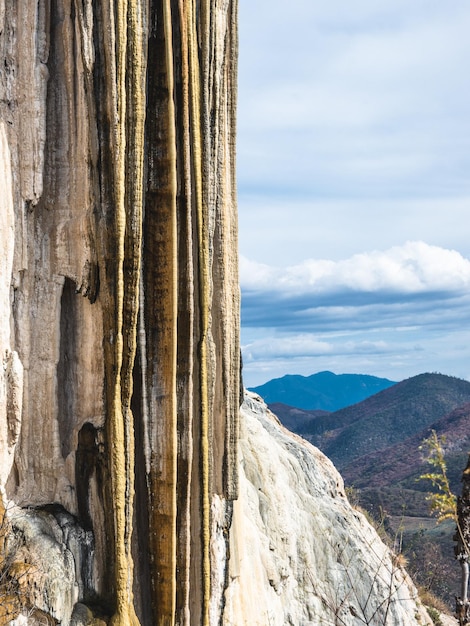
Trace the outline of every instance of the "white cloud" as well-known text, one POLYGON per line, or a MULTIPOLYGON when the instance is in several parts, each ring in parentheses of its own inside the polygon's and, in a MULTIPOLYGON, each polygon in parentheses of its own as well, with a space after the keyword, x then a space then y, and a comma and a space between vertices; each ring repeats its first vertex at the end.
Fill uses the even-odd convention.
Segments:
POLYGON ((384 292, 406 294, 415 294, 443 292, 455 294, 470 288, 470 261, 454 250, 448 250, 419 241, 414 241, 382 251, 357 254, 348 259, 338 261, 309 259, 300 264, 283 269, 253 262, 242 258, 240 265, 241 286, 244 291, 261 291, 282 293, 283 299, 300 293, 317 295, 358 292, 384 292))
POLYGON ((357 354, 368 354, 389 353, 391 349, 384 340, 373 341, 363 340, 358 341, 348 340, 343 342, 333 341, 320 341, 310 334, 295 335, 284 337, 271 337, 255 340, 242 346, 244 362, 245 364, 255 361, 268 359, 273 360, 292 358, 318 357, 357 354))
POLYGON ((289 268, 274 267, 244 260, 241 265, 242 301, 242 341, 244 361, 245 384, 252 386, 286 373, 308 374, 325 369, 337 372, 367 373, 397 380, 426 371, 437 371, 461 377, 470 377, 470 314, 470 261, 457 252, 415 241, 386 250, 357 254, 340 261, 310 259, 289 268))

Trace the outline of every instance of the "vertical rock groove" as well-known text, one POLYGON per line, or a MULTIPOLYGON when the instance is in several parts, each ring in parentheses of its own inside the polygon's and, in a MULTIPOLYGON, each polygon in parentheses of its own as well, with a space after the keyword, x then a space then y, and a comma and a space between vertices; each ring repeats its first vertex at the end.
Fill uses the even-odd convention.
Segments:
POLYGON ((114 376, 110 410, 110 439, 112 498, 114 507, 116 611, 111 622, 115 626, 138 624, 133 603, 133 566, 131 550, 134 486, 134 427, 131 409, 132 385, 132 373, 135 360, 142 229, 142 200, 144 132, 145 110, 143 100, 144 73, 143 22, 142 8, 138 0, 120 1, 116 6, 116 113, 114 166, 116 271, 114 312, 115 316, 113 368, 114 376))
POLYGON ((151 423, 151 458, 149 484, 150 490, 150 537, 152 556, 152 580, 155 597, 155 623, 164 626, 174 624, 176 599, 176 546, 177 434, 176 381, 177 329, 177 266, 176 176, 175 114, 173 99, 173 45, 170 1, 165 1, 152 7, 149 58, 149 108, 147 131, 148 161, 148 178, 145 209, 145 321, 147 329, 147 384, 150 391, 149 396, 151 423))
MULTIPOLYGON (((189 82, 192 158, 192 170, 194 178, 194 201, 196 210, 197 258, 198 311, 200 328, 198 347, 199 371, 199 398, 200 442, 199 446, 200 466, 201 531, 201 578, 202 582, 201 595, 201 623, 206 626, 209 622, 210 574, 210 558, 209 547, 210 528, 209 457, 208 355, 209 327, 209 273, 207 223, 207 212, 203 206, 202 173, 201 103, 201 81, 199 67, 197 32, 195 17, 196 11, 196 3, 192 1, 189 3, 188 18, 189 82)), ((206 15, 202 4, 199 8, 202 16, 206 15)), ((207 36, 202 26, 202 41, 207 36)))
POLYGON ((71 448, 70 440, 73 423, 73 416, 76 412, 75 407, 77 400, 76 357, 77 323, 76 319, 77 313, 75 308, 76 300, 76 286, 70 279, 66 278, 62 292, 60 307, 60 355, 57 368, 58 412, 58 423, 62 454, 65 459, 70 452, 71 448))

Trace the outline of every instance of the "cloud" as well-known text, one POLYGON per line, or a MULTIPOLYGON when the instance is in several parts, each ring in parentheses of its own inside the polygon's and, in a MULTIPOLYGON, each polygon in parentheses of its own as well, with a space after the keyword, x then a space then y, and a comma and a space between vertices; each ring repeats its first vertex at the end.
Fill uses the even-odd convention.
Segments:
POLYGON ((244 361, 248 362, 259 359, 273 359, 324 355, 332 353, 333 347, 331 343, 317 340, 309 335, 304 335, 300 334, 292 337, 274 338, 268 338, 257 340, 247 344, 243 348, 244 361))
POLYGON ((249 363, 260 359, 267 360, 276 360, 289 358, 329 356, 350 354, 381 354, 390 352, 390 348, 385 341, 353 341, 349 340, 341 344, 333 341, 320 341, 307 334, 301 334, 293 336, 277 338, 267 338, 253 341, 244 345, 243 350, 244 362, 249 363))
POLYGON ((465 257, 470 257, 470 242, 466 229, 459 227, 468 220, 470 197, 442 198, 438 197, 425 199, 407 198, 368 199, 356 200, 350 198, 336 199, 325 198, 314 201, 293 195, 268 199, 257 196, 244 196, 240 211, 240 251, 244 257, 267 264, 296 265, 311 257, 339 260, 371 248, 384 249, 392 247, 401 241, 422 239, 431 245, 449 249, 456 249, 465 257))
POLYGON ((384 375, 396 381, 423 371, 440 371, 458 376, 468 376, 466 362, 470 362, 467 346, 470 335, 466 330, 470 325, 470 261, 454 250, 448 250, 419 241, 413 241, 381 251, 358 254, 339 261, 310 259, 294 266, 283 268, 242 260, 241 267, 242 302, 242 347, 247 384, 254 385, 286 372, 306 374, 325 369, 384 375))
POLYGON ((451 5, 433 0, 358 0, 353 3, 292 0, 288 12, 282 0, 240 0, 240 58, 238 144, 238 173, 242 300, 242 333, 247 377, 259 382, 283 373, 310 373, 324 369, 385 375, 395 380, 424 371, 438 371, 468 378, 470 358, 470 295, 470 243, 465 229, 470 203, 470 85, 466 63, 470 53, 470 4, 465 0, 456 0, 451 5))
POLYGON ((338 261, 309 259, 300 264, 285 268, 276 268, 242 258, 240 264, 241 284, 248 300, 251 294, 263 292, 268 293, 277 300, 287 300, 308 295, 320 297, 320 302, 324 302, 325 297, 339 297, 345 303, 352 301, 360 294, 365 294, 373 300, 382 301, 385 296, 395 294, 400 298, 425 294, 448 298, 470 288, 470 261, 456 251, 429 245, 420 240, 393 247, 388 250, 357 254, 348 259, 338 261))
POLYGON ((468 189, 470 119, 468 115, 470 100, 470 84, 465 63, 470 53, 470 6, 461 0, 454 2, 451 9, 436 2, 381 2, 379 8, 371 2, 355 2, 353 11, 333 0, 325 10, 297 0, 287 13, 283 4, 258 1, 241 8, 240 48, 239 131, 239 185, 242 192, 262 187, 267 195, 274 196, 282 185, 292 193, 301 189, 312 198, 327 194, 332 197, 347 193, 351 197, 367 196, 386 197, 398 193, 420 193, 426 197, 444 189, 451 194, 468 189))

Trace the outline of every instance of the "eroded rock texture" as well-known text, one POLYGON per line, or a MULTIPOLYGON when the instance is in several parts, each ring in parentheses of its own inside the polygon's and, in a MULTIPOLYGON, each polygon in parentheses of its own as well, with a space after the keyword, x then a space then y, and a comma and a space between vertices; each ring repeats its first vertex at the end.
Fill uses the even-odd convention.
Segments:
POLYGON ((31 552, 41 597, 26 600, 47 613, 46 595, 52 617, 64 624, 82 622, 91 611, 114 624, 208 624, 210 614, 220 614, 225 576, 211 550, 215 528, 211 511, 215 501, 228 525, 232 499, 237 496, 236 453, 239 388, 239 317, 234 159, 236 31, 236 3, 231 1, 121 0, 115 3, 86 0, 0 0, 0 235, 2 252, 0 266, 0 448, 0 479, 6 501, 16 505, 13 521, 24 550, 31 552), (76 564, 60 577, 64 606, 47 591, 51 577, 39 552, 40 538, 54 537, 76 564))
POLYGON ((387 548, 361 513, 353 509, 345 497, 342 479, 329 460, 317 449, 304 440, 287 431, 256 394, 247 393, 241 413, 240 462, 240 496, 235 504, 231 532, 231 547, 232 551, 224 617, 224 626, 247 624, 254 626, 320 626, 421 626, 433 623, 418 598, 417 591, 395 555, 387 548))

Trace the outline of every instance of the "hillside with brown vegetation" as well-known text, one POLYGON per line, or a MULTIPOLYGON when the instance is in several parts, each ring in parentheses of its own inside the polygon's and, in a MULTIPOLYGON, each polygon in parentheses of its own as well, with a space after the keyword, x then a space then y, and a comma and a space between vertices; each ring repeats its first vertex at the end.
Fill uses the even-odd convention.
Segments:
POLYGON ((351 498, 379 523, 408 559, 410 570, 418 582, 444 600, 450 608, 459 589, 460 568, 453 558, 453 536, 455 527, 451 521, 439 526, 430 513, 428 496, 432 486, 429 481, 420 480, 420 476, 429 471, 424 441, 434 430, 442 442, 451 488, 456 495, 460 492, 462 471, 465 466, 470 448, 470 382, 438 374, 423 374, 404 381, 369 398, 362 402, 333 413, 325 414, 282 406, 278 414, 281 420, 285 419, 290 428, 316 445, 331 458, 342 474, 351 498))
POLYGON ((405 380, 359 403, 327 415, 315 418, 299 433, 316 445, 331 458, 340 471, 358 459, 389 448, 421 433, 454 410, 470 402, 470 383, 464 380, 439 374, 426 373, 405 380))

